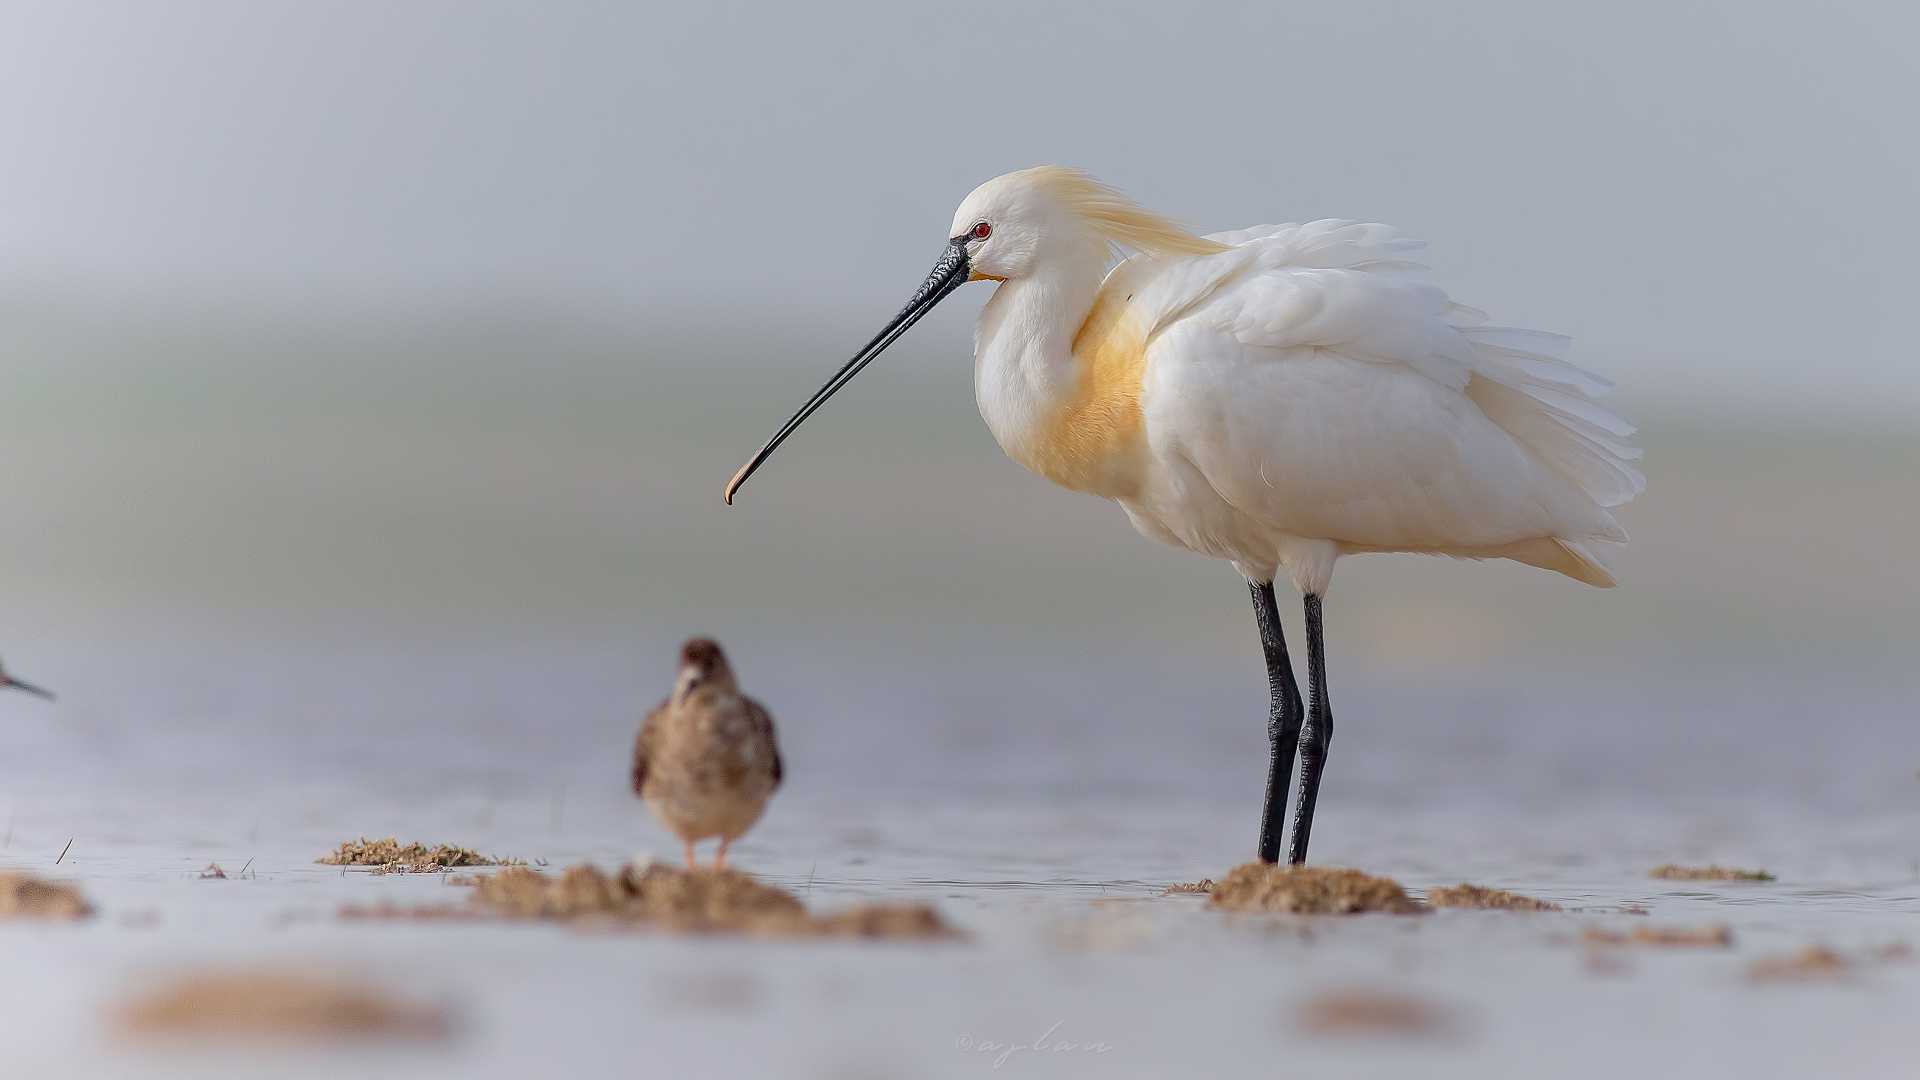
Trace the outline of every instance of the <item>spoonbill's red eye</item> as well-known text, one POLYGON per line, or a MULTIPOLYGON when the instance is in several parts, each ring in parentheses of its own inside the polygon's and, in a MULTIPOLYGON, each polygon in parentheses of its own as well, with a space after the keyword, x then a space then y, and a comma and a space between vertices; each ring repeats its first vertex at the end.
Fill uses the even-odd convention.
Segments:
POLYGON ((985 239, 990 235, 991 229, 988 223, 984 222, 980 222, 975 225, 971 231, 971 235, 977 239, 985 239))

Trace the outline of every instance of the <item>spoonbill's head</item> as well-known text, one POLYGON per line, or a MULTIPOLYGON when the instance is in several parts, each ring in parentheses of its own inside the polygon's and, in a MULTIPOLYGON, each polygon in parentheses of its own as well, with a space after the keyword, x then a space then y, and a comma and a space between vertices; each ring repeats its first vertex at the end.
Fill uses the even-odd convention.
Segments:
POLYGON ((13 678, 5 672, 4 666, 0 666, 0 688, 11 688, 39 696, 50 701, 55 699, 53 694, 40 688, 13 678))
POLYGON ((970 280, 1008 280, 1027 276, 1042 253, 1063 253, 1064 248, 1089 249, 1086 234, 1057 193, 1048 184, 1035 180, 1036 175, 1070 170, 1048 168, 1009 173, 979 186, 957 208, 949 234, 949 244, 959 244, 965 253, 970 280))
POLYGON ((1090 257, 1103 265, 1119 248, 1131 249, 1159 255, 1206 254, 1224 250, 1223 246, 1190 234, 1174 220, 1140 206, 1119 192, 1077 169, 1049 166, 1006 174, 984 183, 967 196, 955 214, 949 243, 964 240, 972 279, 1014 280, 1029 275, 1044 259, 1090 257))
POLYGON ((1187 233, 1176 221, 1142 207, 1083 171, 1053 165, 1005 174, 979 186, 960 204, 940 259, 907 306, 817 392, 735 476, 725 491, 726 501, 796 428, 848 381, 957 287, 971 280, 1015 281, 1030 275, 1053 259, 1071 259, 1099 270, 1117 249, 1128 248, 1157 255, 1208 254, 1226 250, 1224 246, 1187 233))

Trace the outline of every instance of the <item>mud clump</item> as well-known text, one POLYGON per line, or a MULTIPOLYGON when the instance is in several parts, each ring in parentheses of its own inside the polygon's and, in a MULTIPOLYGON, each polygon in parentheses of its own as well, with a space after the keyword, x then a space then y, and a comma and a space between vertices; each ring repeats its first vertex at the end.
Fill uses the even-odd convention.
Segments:
POLYGON ((1751 962, 1747 972, 1748 980, 1756 982, 1829 982, 1841 980, 1858 970, 1876 965, 1906 961, 1913 955, 1913 948, 1904 942, 1895 941, 1865 950, 1850 958, 1827 946, 1815 943, 1804 946, 1791 956, 1764 957, 1751 962))
POLYGON ((1879 946, 1872 951, 1872 958, 1881 961, 1898 961, 1908 959, 1913 953, 1912 947, 1903 941, 1893 941, 1879 946))
POLYGON ((1591 925, 1584 928, 1581 940, 1586 947, 1622 947, 1675 948, 1727 947, 1733 946, 1733 934, 1725 924, 1713 923, 1703 927, 1691 928, 1657 927, 1642 925, 1623 933, 1591 925))
POLYGON ((315 861, 320 864, 365 867, 381 873, 433 873, 459 867, 505 865, 511 861, 480 855, 473 850, 441 844, 430 847, 417 842, 402 846, 395 838, 369 841, 364 837, 358 840, 344 842, 332 853, 315 861))
POLYGON ((1721 867, 1716 865, 1692 868, 1671 864, 1666 864, 1650 870, 1647 877, 1661 879, 1766 882, 1775 880, 1774 875, 1764 870, 1745 870, 1721 867))
POLYGON ((963 937, 942 920, 935 909, 925 903, 901 903, 897 904, 866 904, 810 919, 811 936, 847 939, 871 938, 925 940, 963 937))
POLYGON ((1345 991, 1322 994, 1306 1002, 1300 1011, 1300 1027, 1308 1033, 1321 1036, 1427 1038, 1448 1034, 1453 1026, 1446 1010, 1422 999, 1402 994, 1365 991, 1345 991))
POLYGON ((462 921, 473 921, 489 917, 486 913, 471 906, 448 903, 404 906, 387 900, 373 906, 343 905, 338 911, 338 918, 350 920, 462 921))
POLYGON ((1560 911, 1559 905, 1511 892, 1463 883, 1457 886, 1431 889, 1426 893, 1425 901, 1428 906, 1488 910, 1533 911, 1560 911))
MULTIPOLYGON (((673 933, 736 934, 764 937, 919 940, 957 939, 964 936, 945 923, 931 906, 919 903, 867 904, 821 916, 810 915, 797 897, 732 868, 688 870, 654 862, 642 869, 630 865, 611 875, 588 863, 569 867, 555 878, 518 865, 476 881, 467 907, 474 917, 553 920, 585 927, 650 929, 673 933)), ((384 917, 387 912, 342 912, 350 917, 384 917)), ((428 917, 459 917, 436 908, 428 917)))
POLYGON ((86 901, 76 886, 68 883, 44 880, 18 871, 0 869, 0 920, 17 919, 68 920, 85 918, 93 914, 93 908, 86 901))
POLYGON ((1791 956, 1762 958, 1753 962, 1748 969, 1748 979, 1760 982, 1795 981, 1816 981, 1837 979, 1846 975, 1851 966, 1845 958, 1826 946, 1810 943, 1791 956))
POLYGON ((442 1010, 400 1000, 377 988, 334 977, 265 971, 207 971, 179 977, 124 1001, 114 1012, 113 1027, 122 1038, 286 1042, 432 1041, 446 1037, 451 1025, 442 1010))
POLYGON ((474 884, 473 902, 503 917, 519 919, 596 920, 641 923, 676 932, 706 932, 777 933, 807 920, 800 900, 732 868, 688 872, 656 863, 637 873, 631 866, 612 876, 589 863, 566 868, 556 879, 519 867, 510 867, 474 884))
POLYGON ((1307 914, 1353 914, 1373 912, 1414 915, 1423 911, 1396 881, 1347 868, 1292 866, 1251 862, 1237 866, 1224 875, 1209 893, 1208 906, 1237 911, 1307 914))

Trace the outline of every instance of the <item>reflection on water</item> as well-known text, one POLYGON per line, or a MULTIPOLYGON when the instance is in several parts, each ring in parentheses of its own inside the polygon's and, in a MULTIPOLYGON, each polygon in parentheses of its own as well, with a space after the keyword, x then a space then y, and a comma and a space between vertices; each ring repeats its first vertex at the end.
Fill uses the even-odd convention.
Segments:
MULTIPOLYGON (((424 801, 542 796, 564 788, 571 814, 590 804, 627 804, 623 762, 640 714, 666 691, 675 639, 655 628, 605 623, 449 633, 311 625, 300 635, 155 625, 141 640, 41 650, 34 674, 63 691, 58 707, 19 695, 0 702, 6 777, 16 790, 275 791, 288 785, 336 791, 407 792, 424 801)), ((1912 721, 1920 673, 1874 665, 1641 661, 1626 678, 1613 666, 1492 666, 1392 676, 1335 656, 1336 741, 1324 796, 1329 825, 1321 843, 1338 846, 1343 815, 1472 811, 1517 819, 1568 810, 1684 811, 1737 821, 1747 814, 1872 815, 1909 812, 1919 791, 1920 745, 1912 721)), ((1258 663, 1243 654, 1136 642, 1098 644, 928 633, 884 639, 816 626, 800 631, 745 633, 729 641, 746 688, 775 711, 790 772, 782 803, 858 810, 869 805, 1121 807, 1129 817, 1198 808, 1244 819, 1227 851, 1250 831, 1264 778, 1264 682, 1258 663)))

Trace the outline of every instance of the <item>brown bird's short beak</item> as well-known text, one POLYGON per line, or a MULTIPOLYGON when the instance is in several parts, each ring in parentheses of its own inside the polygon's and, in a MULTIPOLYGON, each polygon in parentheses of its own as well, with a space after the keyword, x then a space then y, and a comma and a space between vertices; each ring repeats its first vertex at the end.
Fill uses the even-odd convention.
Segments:
POLYGON ((55 695, 43 689, 10 677, 0 677, 0 687, 17 689, 43 698, 50 701, 55 700, 55 695))
POLYGON ((966 246, 967 234, 954 237, 931 273, 906 307, 873 339, 816 392, 736 474, 725 490, 723 498, 730 505, 735 493, 784 440, 848 381, 903 334, 929 310, 972 276, 966 246))

